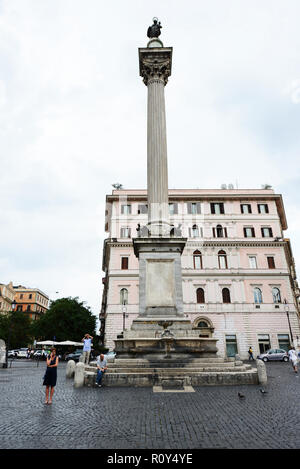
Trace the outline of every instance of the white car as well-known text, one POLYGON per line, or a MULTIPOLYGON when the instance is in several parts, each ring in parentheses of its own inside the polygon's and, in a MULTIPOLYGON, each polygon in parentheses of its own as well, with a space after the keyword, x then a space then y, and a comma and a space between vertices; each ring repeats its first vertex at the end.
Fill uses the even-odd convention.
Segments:
POLYGON ((17 358, 27 358, 27 350, 29 349, 25 348, 19 348, 21 349, 17 350, 17 358))

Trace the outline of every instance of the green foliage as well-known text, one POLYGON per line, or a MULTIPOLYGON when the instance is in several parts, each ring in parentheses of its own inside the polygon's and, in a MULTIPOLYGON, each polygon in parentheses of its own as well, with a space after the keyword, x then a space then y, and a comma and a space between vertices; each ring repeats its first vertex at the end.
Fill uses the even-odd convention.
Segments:
POLYGON ((95 335, 96 322, 96 318, 91 312, 89 307, 85 307, 83 302, 79 302, 78 297, 61 298, 52 302, 49 309, 39 320, 35 321, 32 325, 34 335, 37 340, 53 340, 54 336, 56 341, 63 341, 65 340, 80 341, 83 337, 87 333, 93 336, 95 335))
POLYGON ((9 342, 9 349, 24 347, 26 347, 32 343, 32 332, 31 321, 28 314, 20 311, 15 311, 4 315, 0 315, 0 337, 7 343, 9 342))

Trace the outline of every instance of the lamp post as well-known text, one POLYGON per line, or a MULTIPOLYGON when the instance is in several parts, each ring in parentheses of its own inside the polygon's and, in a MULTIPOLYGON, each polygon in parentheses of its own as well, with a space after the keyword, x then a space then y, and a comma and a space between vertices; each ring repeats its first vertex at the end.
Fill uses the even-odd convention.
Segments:
POLYGON ((293 336, 290 323, 289 314, 289 304, 288 306, 287 301, 288 300, 284 299, 284 308, 287 315, 288 322, 290 333, 292 344, 293 346, 294 344, 293 336))
POLYGON ((8 331, 8 335, 6 347, 6 360, 4 365, 3 363, 3 368, 8 368, 8 352, 10 344, 11 331, 12 319, 12 314, 15 310, 17 304, 15 300, 14 299, 11 305, 12 311, 9 322, 8 331))
POLYGON ((124 300, 122 309, 123 315, 123 333, 125 329, 125 324, 126 312, 127 312, 125 300, 124 300))

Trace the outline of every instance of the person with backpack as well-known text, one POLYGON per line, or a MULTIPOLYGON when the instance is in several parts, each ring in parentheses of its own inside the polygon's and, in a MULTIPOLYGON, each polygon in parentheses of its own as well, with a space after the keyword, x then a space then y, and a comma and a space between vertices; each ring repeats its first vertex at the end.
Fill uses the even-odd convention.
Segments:
POLYGON ((254 361, 253 350, 251 346, 250 346, 248 351, 249 357, 249 361, 252 360, 254 361))

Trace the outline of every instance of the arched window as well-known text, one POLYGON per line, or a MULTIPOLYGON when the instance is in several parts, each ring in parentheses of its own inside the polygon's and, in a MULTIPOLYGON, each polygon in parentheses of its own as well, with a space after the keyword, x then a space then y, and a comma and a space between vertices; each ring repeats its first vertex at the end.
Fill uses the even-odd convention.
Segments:
POLYGON ((198 328, 206 328, 210 327, 208 323, 202 320, 200 320, 197 325, 198 328))
POLYGON ((219 268, 222 269, 227 269, 227 256, 225 251, 221 250, 218 253, 219 268))
POLYGON ((198 304, 202 304, 205 303, 205 294, 203 288, 199 288, 196 290, 197 302, 198 304))
POLYGON ((217 225, 216 228, 216 234, 218 238, 223 237, 223 229, 221 225, 217 225))
POLYGON ((120 291, 120 304, 128 304, 128 290, 126 288, 122 288, 120 291))
POLYGON ((195 250, 197 251, 194 251, 193 256, 194 265, 194 269, 202 269, 202 255, 200 251, 199 250, 195 250))
POLYGON ((193 225, 192 230, 192 237, 194 238, 198 238, 199 236, 199 229, 197 225, 193 225))
POLYGON ((272 290, 273 300, 274 303, 281 303, 281 296, 279 288, 274 287, 272 290))
POLYGON ((260 289, 261 288, 255 287, 254 290, 254 302, 257 303, 262 303, 262 293, 260 289))
POLYGON ((223 303, 231 303, 230 292, 231 291, 227 288, 223 288, 222 291, 222 295, 223 303))

